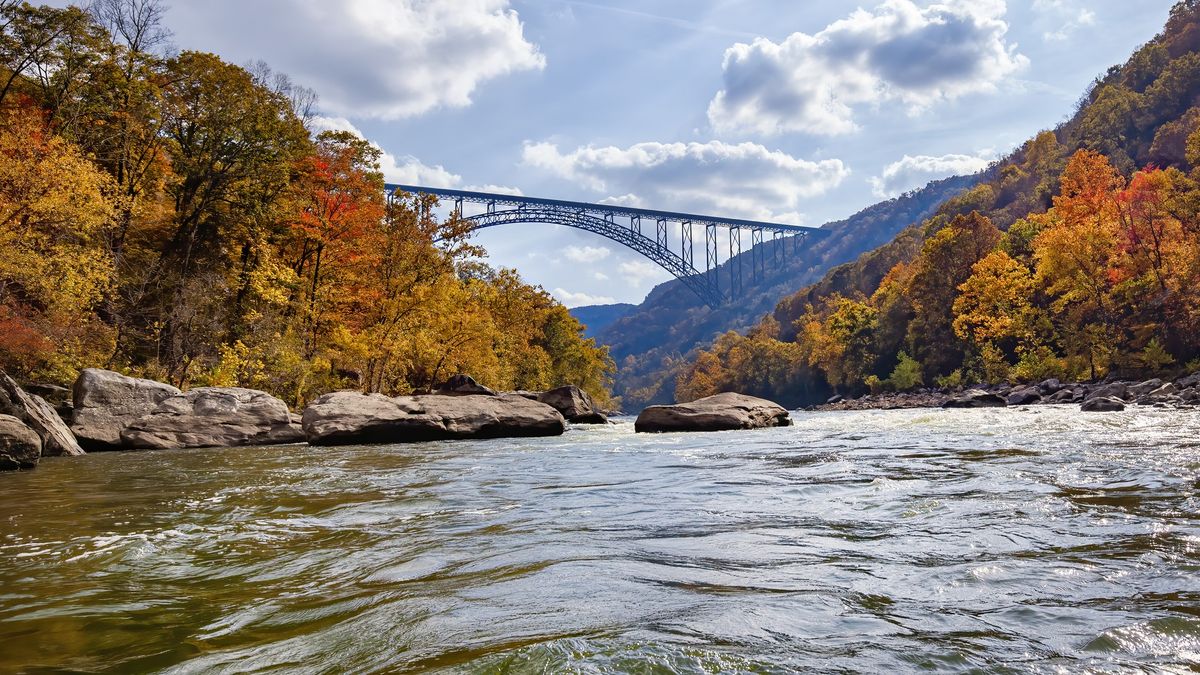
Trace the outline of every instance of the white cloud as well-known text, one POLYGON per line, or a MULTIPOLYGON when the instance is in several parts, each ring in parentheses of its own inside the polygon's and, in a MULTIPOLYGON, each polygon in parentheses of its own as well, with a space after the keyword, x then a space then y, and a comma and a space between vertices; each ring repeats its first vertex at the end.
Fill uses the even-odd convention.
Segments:
POLYGON ((1006 41, 1005 2, 1001 0, 947 0, 922 8, 910 0, 886 0, 872 11, 858 9, 813 35, 795 32, 779 44, 764 38, 732 46, 726 51, 723 66, 723 86, 707 109, 710 123, 720 132, 753 132, 764 134, 791 132, 827 135, 847 134, 857 128, 854 118, 855 107, 895 100, 905 104, 913 114, 941 100, 950 100, 969 93, 993 91, 1004 78, 1027 65, 1028 60, 1006 41))
POLYGON ((578 263, 593 263, 601 261, 611 256, 612 250, 606 247, 580 246, 568 246, 563 249, 564 256, 570 261, 578 263))
POLYGON ((611 278, 606 274, 602 272, 597 271, 593 273, 593 278, 598 281, 607 281, 611 278))
POLYGON ((647 260, 625 261, 618 265, 618 271, 632 288, 643 288, 648 284, 653 285, 664 282, 671 278, 671 274, 656 264, 647 260))
MULTIPOLYGON (((415 157, 409 155, 398 158, 373 142, 370 143, 381 152, 380 165, 386 182, 440 188, 454 188, 460 185, 462 178, 439 165, 428 166, 415 157)), ((325 131, 347 131, 365 139, 361 131, 352 123, 344 117, 317 116, 311 120, 310 125, 314 133, 325 131)))
POLYGON ((1059 42, 1067 40, 1077 31, 1081 28, 1094 25, 1097 17, 1093 11, 1083 6, 1076 0, 1034 0, 1033 9, 1038 15, 1037 23, 1044 28, 1042 35, 1044 40, 1051 42, 1059 42))
POLYGON ((888 165, 880 176, 869 178, 875 195, 881 198, 891 198, 910 190, 924 186, 930 181, 955 175, 967 175, 975 173, 987 167, 991 160, 991 153, 984 153, 980 155, 949 154, 941 156, 912 156, 906 155, 901 159, 888 165))
POLYGON ((614 304, 616 301, 613 297, 592 295, 582 292, 576 293, 560 288, 555 288, 552 292, 564 305, 570 308, 581 306, 594 305, 614 304))
MULTIPOLYGON (((372 141, 371 145, 381 151, 380 166, 386 182, 435 188, 446 188, 514 195, 523 195, 519 188, 491 184, 462 186, 462 177, 447 170, 439 165, 426 165, 417 158, 410 155, 398 157, 388 152, 372 141)), ((348 131, 361 138, 366 138, 354 124, 344 117, 316 116, 310 122, 311 132, 318 133, 325 131, 348 131)))
POLYGON ((255 0, 207 0, 172 4, 169 20, 183 44, 217 51, 237 63, 261 58, 319 93, 323 110, 345 116, 397 119, 417 115, 442 107, 469 106, 473 93, 483 82, 512 73, 544 68, 546 61, 536 46, 525 38, 520 18, 507 0, 255 0))
POLYGON ((564 153, 555 145, 548 143, 526 143, 523 158, 525 164, 545 170, 595 191, 623 195, 602 200, 609 203, 676 211, 689 211, 715 215, 769 220, 796 219, 800 217, 796 210, 801 200, 820 195, 837 186, 851 173, 839 159, 807 161, 751 143, 731 144, 711 140, 706 143, 639 143, 627 148, 586 146, 564 153))

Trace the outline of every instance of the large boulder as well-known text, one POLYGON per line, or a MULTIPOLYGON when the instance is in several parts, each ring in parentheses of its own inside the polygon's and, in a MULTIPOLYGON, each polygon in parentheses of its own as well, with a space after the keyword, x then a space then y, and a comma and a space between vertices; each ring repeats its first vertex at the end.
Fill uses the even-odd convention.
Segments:
POLYGON ((9 415, 16 418, 36 433, 42 441, 42 456, 73 456, 85 454, 68 427, 53 407, 42 398, 25 392, 15 381, 4 372, 0 370, 0 414, 9 415))
POLYGON ((1082 412, 1119 412, 1125 410, 1126 406, 1125 401, 1114 396, 1090 398, 1085 401, 1081 407, 1082 412))
POLYGON ((1180 390, 1184 390, 1200 386, 1200 371, 1197 372, 1185 377, 1179 379, 1175 384, 1180 390))
POLYGON ((1127 397, 1134 399, 1140 398, 1162 387, 1164 384, 1163 380, 1155 378, 1135 385, 1129 386, 1126 393, 1127 397))
POLYGON ((90 368, 83 371, 73 385, 73 405, 71 429, 82 447, 89 451, 119 450, 124 447, 120 435, 130 424, 151 413, 165 400, 181 394, 180 390, 170 385, 150 380, 130 377, 108 370, 90 368))
POLYGON ((1028 405, 1038 403, 1042 401, 1041 389, 1037 386, 1030 386, 1012 390, 1006 398, 1007 405, 1014 406, 1028 405))
POLYGON ((1074 403, 1082 401, 1084 394, 1082 389, 1066 387, 1045 399, 1045 402, 1057 404, 1074 403))
POLYGON ((304 442, 302 429, 293 423, 285 402, 260 391, 228 387, 209 387, 196 389, 167 398, 152 411, 129 424, 121 433, 121 443, 124 447, 139 449, 156 449, 266 445, 304 442))
POLYGON ((1100 398, 1115 398, 1125 400, 1129 399, 1129 388, 1128 384, 1121 382, 1115 382, 1108 384, 1099 386, 1090 389, 1085 397, 1085 401, 1100 398))
POLYGON ((971 389, 945 402, 943 408, 974 408, 1007 407, 1007 400, 998 394, 988 392, 981 389, 971 389))
POLYGON ((606 424, 608 420, 605 415, 598 411, 590 395, 575 385, 569 385, 547 391, 539 395, 537 400, 554 408, 560 412, 568 422, 580 424, 606 424))
POLYGON ((454 396, 475 395, 494 396, 498 393, 485 386, 479 384, 469 375, 460 374, 451 377, 447 381, 437 388, 435 394, 446 396, 454 396))
POLYGON ((1062 382, 1056 378, 1051 378, 1038 383, 1037 387, 1042 396, 1050 396, 1055 394, 1062 390, 1064 386, 1062 382))
POLYGON ((11 470, 33 468, 37 465, 42 453, 42 442, 39 435, 17 418, 10 415, 0 415, 0 470, 11 470))
POLYGON ((722 393, 685 404, 654 406, 644 409, 639 415, 635 423, 635 432, 704 432, 790 426, 792 422, 786 409, 770 401, 735 393, 722 393))
POLYGON ((448 396, 442 395, 408 396, 391 398, 383 395, 344 391, 323 395, 309 405, 302 415, 303 429, 309 443, 315 445, 336 445, 410 442, 480 438, 535 437, 562 435, 567 425, 563 416, 551 406, 513 394, 448 396))

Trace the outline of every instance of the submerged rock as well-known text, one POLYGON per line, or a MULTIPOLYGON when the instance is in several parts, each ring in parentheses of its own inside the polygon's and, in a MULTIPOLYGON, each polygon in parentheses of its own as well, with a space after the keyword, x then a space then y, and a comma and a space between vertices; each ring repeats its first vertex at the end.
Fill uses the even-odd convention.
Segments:
POLYGON ((591 396, 574 384, 547 391, 539 395, 537 400, 554 408, 560 412, 567 421, 578 424, 607 424, 607 417, 598 411, 591 396))
POLYGON ((685 404, 654 406, 644 409, 635 421, 635 431, 640 432, 662 432, 685 431, 700 432, 734 430, 788 426, 792 424, 787 410, 771 401, 734 393, 722 393, 685 404))
POLYGON ((1006 399, 1000 395, 979 389, 971 389, 945 402, 942 406, 944 408, 976 408, 999 407, 1006 407, 1007 403, 1006 399))
POLYGON ((84 448, 89 451, 118 450, 124 447, 121 434, 130 424, 151 413, 165 400, 181 394, 180 390, 170 385, 150 380, 126 376, 112 371, 90 368, 83 371, 74 383, 73 390, 74 409, 72 415, 71 430, 84 448))
POLYGON ((1125 410, 1126 404, 1123 400, 1114 396, 1101 396, 1103 397, 1090 398, 1084 402, 1080 409, 1084 412, 1117 412, 1125 410))
POLYGON ((165 399, 151 412, 130 423, 121 433, 121 444, 128 448, 157 449, 264 445, 302 442, 305 436, 299 426, 293 424, 288 408, 284 402, 261 391, 228 387, 199 388, 165 399))
POLYGON ((551 406, 516 395, 434 395, 397 397, 344 391, 323 395, 307 407, 302 415, 303 429, 309 443, 315 445, 333 445, 412 442, 457 439, 554 436, 564 433, 567 421, 551 406))
POLYGON ((38 464, 42 453, 42 441, 38 434, 19 419, 10 415, 0 415, 0 470, 11 470, 33 468, 38 464))
POLYGON ((41 398, 26 392, 4 372, 0 370, 0 414, 9 415, 16 418, 36 433, 42 441, 42 456, 73 456, 85 454, 66 424, 51 405, 41 398))

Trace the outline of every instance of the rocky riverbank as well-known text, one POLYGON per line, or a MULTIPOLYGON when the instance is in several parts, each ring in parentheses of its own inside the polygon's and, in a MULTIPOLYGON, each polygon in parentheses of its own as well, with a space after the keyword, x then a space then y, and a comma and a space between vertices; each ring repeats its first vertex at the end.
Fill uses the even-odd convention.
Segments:
POLYGON ((417 396, 391 397, 339 391, 318 398, 305 409, 303 416, 290 412, 285 402, 262 391, 231 387, 201 387, 184 392, 173 386, 99 369, 85 369, 69 393, 63 388, 23 387, 0 371, 0 470, 34 468, 42 457, 81 455, 85 452, 293 444, 399 443, 435 440, 562 435, 568 424, 602 424, 608 421, 587 393, 574 385, 543 392, 496 393, 465 375, 454 376, 435 392, 417 396), (31 391, 54 393, 56 406, 31 391))
POLYGON ((1096 383, 1064 383, 1053 378, 1036 384, 1013 385, 1005 383, 996 385, 983 384, 968 388, 923 389, 910 392, 891 392, 851 398, 834 397, 824 404, 809 409, 825 411, 926 408, 971 408, 1038 405, 1079 405, 1083 411, 1094 412, 1120 411, 1131 405, 1186 409, 1200 406, 1200 372, 1173 380, 1153 379, 1142 381, 1112 380, 1096 383))

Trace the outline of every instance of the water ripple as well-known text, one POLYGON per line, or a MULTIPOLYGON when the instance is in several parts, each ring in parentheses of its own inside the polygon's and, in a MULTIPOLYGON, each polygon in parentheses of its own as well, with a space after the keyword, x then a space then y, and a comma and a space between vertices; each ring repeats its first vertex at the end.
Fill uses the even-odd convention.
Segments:
POLYGON ((0 476, 0 672, 526 672, 635 673, 932 670, 1005 672, 1184 671, 1200 666, 1200 415, 1165 410, 1082 416, 1072 408, 798 414, 793 428, 740 433, 636 436, 629 421, 606 427, 572 429, 561 438, 320 449, 301 447, 106 454, 45 462, 37 471, 0 476))

